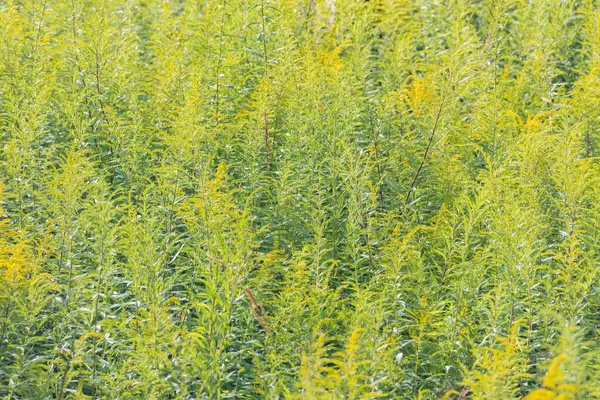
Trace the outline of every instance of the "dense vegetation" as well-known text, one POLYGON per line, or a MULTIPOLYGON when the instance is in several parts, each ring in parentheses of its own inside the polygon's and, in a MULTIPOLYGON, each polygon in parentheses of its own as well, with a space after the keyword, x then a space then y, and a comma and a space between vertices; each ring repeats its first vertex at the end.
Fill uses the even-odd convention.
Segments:
POLYGON ((0 1, 0 178, 3 190, 0 217, 0 397, 7 399, 275 399, 464 398, 483 399, 600 399, 600 161, 600 2, 591 0, 5 0, 0 1))

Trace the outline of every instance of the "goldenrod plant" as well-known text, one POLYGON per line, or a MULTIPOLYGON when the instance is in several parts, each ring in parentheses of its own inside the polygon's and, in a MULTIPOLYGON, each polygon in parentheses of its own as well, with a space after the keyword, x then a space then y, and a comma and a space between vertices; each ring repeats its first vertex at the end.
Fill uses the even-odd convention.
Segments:
POLYGON ((5 399, 531 399, 600 399, 600 273, 600 2, 589 0, 0 0, 0 398, 5 399))

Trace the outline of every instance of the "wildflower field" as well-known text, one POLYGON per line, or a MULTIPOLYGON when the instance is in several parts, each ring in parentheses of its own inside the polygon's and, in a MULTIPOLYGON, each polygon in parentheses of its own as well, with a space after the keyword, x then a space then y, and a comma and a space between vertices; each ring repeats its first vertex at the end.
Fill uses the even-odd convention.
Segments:
POLYGON ((564 400, 600 397, 600 0, 0 0, 0 399, 488 399, 564 400))

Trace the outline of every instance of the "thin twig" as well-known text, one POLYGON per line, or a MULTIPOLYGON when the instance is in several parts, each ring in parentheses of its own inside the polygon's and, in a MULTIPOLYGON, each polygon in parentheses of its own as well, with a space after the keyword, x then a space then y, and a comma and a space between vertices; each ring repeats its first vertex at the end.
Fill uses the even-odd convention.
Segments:
POLYGON ((264 137, 265 145, 266 157, 266 161, 267 169, 269 168, 270 156, 270 146, 269 141, 270 141, 268 125, 268 120, 267 111, 265 111, 264 114, 264 137))
POLYGON ((244 293, 249 300, 251 304, 250 309, 252 313, 255 317, 262 328, 266 331, 269 336, 271 333, 267 325, 268 317, 262 305, 257 302, 256 299, 250 289, 245 289, 244 293))
POLYGON ((405 200, 405 206, 410 198, 411 193, 415 190, 417 181, 424 165, 425 161, 426 161, 438 127, 439 122, 442 112, 444 104, 444 97, 442 97, 438 110, 433 128, 424 154, 418 169, 413 179, 409 190, 406 195, 405 200))

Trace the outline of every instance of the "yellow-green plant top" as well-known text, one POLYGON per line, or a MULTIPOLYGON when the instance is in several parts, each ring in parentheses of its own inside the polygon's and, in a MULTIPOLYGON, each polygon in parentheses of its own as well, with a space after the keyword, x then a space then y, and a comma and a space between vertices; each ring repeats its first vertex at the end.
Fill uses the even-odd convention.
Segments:
POLYGON ((0 0, 0 399, 441 399, 600 399, 600 89, 600 1, 591 0, 0 0))

